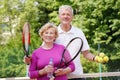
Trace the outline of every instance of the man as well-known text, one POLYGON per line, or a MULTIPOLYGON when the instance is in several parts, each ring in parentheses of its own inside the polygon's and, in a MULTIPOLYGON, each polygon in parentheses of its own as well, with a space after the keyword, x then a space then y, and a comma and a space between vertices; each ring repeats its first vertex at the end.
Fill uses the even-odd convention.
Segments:
MULTIPOLYGON (((85 58, 91 61, 94 61, 94 58, 95 56, 89 52, 89 48, 90 50, 88 43, 84 34, 80 29, 71 25, 71 24, 73 17, 73 10, 71 6, 67 5, 62 5, 61 7, 60 5, 59 11, 59 15, 58 15, 60 22, 60 26, 59 24, 58 29, 59 36, 56 40, 56 43, 61 44, 65 46, 67 45, 69 41, 75 37, 79 37, 82 38, 83 42, 83 44, 82 53, 85 58)), ((76 75, 80 74, 83 74, 83 70, 80 60, 80 54, 79 54, 74 61, 75 65, 75 71, 69 74, 68 76, 78 74, 76 75)), ((26 63, 30 62, 30 59, 26 59, 25 61, 26 63)), ((83 79, 79 79, 75 78, 77 79, 69 79, 72 80, 85 80, 83 79)), ((71 51, 70 54, 72 53, 71 51)))
MULTIPOLYGON (((85 58, 91 61, 93 61, 93 60, 95 56, 89 52, 89 48, 90 49, 87 41, 85 37, 83 32, 79 29, 78 28, 71 25, 71 22, 73 18, 73 10, 71 6, 67 5, 62 5, 59 9, 59 14, 58 16, 60 21, 60 25, 58 27, 59 36, 56 41, 56 43, 63 44, 65 47, 71 39, 75 37, 79 37, 82 38, 83 42, 83 44, 82 53, 85 58)), ((75 71, 70 74, 71 75, 79 74, 83 74, 83 71, 82 66, 80 62, 80 54, 78 55, 74 61, 75 65, 75 71)), ((81 80, 79 79, 70 79, 73 80, 81 80)), ((74 48, 78 47, 76 46, 77 47, 72 47, 74 48)), ((69 53, 72 54, 72 52, 69 53)))

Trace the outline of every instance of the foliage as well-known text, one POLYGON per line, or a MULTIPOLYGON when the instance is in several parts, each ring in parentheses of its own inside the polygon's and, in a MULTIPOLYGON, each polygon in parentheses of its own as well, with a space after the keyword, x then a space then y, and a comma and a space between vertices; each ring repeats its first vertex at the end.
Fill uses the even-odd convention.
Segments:
MULTIPOLYGON (((103 52, 110 56, 110 61, 113 61, 112 57, 114 56, 112 55, 116 56, 116 60, 115 61, 117 60, 117 56, 120 56, 119 54, 120 50, 119 47, 120 49, 119 43, 120 45, 120 40, 118 36, 120 36, 120 15, 119 13, 120 11, 118 3, 120 3, 120 1, 116 0, 110 0, 112 1, 104 0, 99 0, 101 1, 95 0, 86 0, 79 2, 79 0, 76 0, 75 9, 75 18, 73 24, 81 28, 84 32, 91 47, 91 51, 96 54, 99 52, 98 49, 98 44, 100 44, 100 52, 103 52)), ((110 69, 114 67, 110 67, 113 64, 109 64, 105 65, 110 69)), ((117 67, 115 67, 113 68, 120 69, 117 67)), ((85 65, 84 63, 83 65, 85 65)))
MULTIPOLYGON (((99 51, 102 52, 106 53, 110 58, 110 60, 108 64, 104 64, 102 65, 103 71, 110 71, 114 69, 119 70, 120 68, 119 69, 120 64, 118 64, 120 60, 120 38, 117 36, 120 36, 120 0, 53 0, 43 0, 45 1, 37 0, 1 0, 0 3, 0 43, 4 41, 7 37, 4 40, 1 36, 3 31, 1 30, 5 29, 9 30, 11 34, 10 38, 7 44, 0 44, 0 64, 1 62, 0 68, 1 72, 0 73, 0 77, 8 77, 25 76, 25 66, 26 66, 23 62, 23 58, 24 56, 22 47, 21 36, 22 27, 26 21, 29 22, 30 26, 31 33, 31 37, 30 54, 31 54, 34 49, 38 48, 41 44, 41 40, 38 34, 38 30, 40 29, 42 25, 49 21, 49 22, 53 22, 57 25, 59 24, 58 15, 58 9, 60 5, 67 4, 72 6, 74 10, 74 19, 72 23, 74 25, 83 30, 89 43, 91 48, 91 52, 95 54, 96 55, 99 51), (98 44, 100 44, 100 50, 98 50, 98 44), (3 24, 4 25, 6 26, 4 28, 3 24)), ((98 65, 98 63, 92 63, 87 60, 85 60, 82 56, 81 59, 83 65, 84 71, 84 72, 89 73, 95 72, 99 72, 98 65)))
POLYGON ((0 64, 1 62, 1 72, 0 73, 1 77, 3 77, 10 76, 8 77, 18 76, 16 75, 20 76, 25 73, 25 68, 24 70, 25 67, 23 66, 25 66, 22 60, 22 59, 24 55, 23 56, 23 51, 21 45, 22 47, 21 41, 21 37, 19 37, 21 35, 18 35, 18 36, 17 35, 15 39, 15 37, 9 41, 9 43, 5 45, 2 45, 0 50, 1 52, 0 59, 1 57, 0 61, 1 59, 0 64))

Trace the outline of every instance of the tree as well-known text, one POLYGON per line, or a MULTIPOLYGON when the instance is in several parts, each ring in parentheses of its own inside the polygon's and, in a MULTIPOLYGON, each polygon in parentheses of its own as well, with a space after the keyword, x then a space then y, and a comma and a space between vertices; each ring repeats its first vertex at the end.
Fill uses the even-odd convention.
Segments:
MULTIPOLYGON (((101 1, 95 0, 85 0, 83 1, 81 0, 81 2, 78 1, 77 3, 77 0, 75 5, 77 5, 76 8, 75 15, 76 19, 74 20, 74 24, 78 25, 76 26, 81 26, 81 27, 85 33, 89 43, 91 47, 92 52, 96 53, 97 52, 93 52, 97 50, 97 44, 99 44, 101 45, 101 49, 100 50, 104 52, 110 57, 110 61, 109 63, 113 63, 108 65, 109 67, 113 64, 115 63, 110 62, 113 60, 112 58, 114 54, 114 58, 116 56, 117 61, 119 57, 117 56, 120 56, 120 50, 118 45, 120 45, 120 38, 117 36, 120 36, 120 27, 119 29, 120 21, 120 6, 118 5, 120 2, 119 0, 110 0, 112 1, 106 0, 99 0, 101 1)), ((118 68, 119 67, 115 68, 118 69, 118 68)))
MULTIPOLYGON (((24 56, 22 46, 21 36, 22 28, 25 22, 29 22, 30 26, 31 40, 30 50, 30 54, 31 54, 33 50, 39 47, 42 42, 38 34, 38 30, 42 27, 41 26, 47 22, 53 22, 57 25, 59 24, 58 15, 58 9, 60 5, 65 4, 71 5, 73 8, 75 17, 72 24, 83 30, 86 36, 91 48, 91 52, 95 53, 96 54, 98 53, 97 48, 97 44, 99 43, 101 47, 100 50, 101 51, 105 52, 110 58, 110 62, 107 64, 103 64, 104 71, 109 71, 106 69, 119 69, 119 66, 117 68, 116 64, 119 65, 120 49, 119 48, 120 40, 118 36, 120 36, 120 8, 120 1, 118 0, 90 0, 47 0, 43 1, 39 0, 1 0, 0 3, 0 29, 2 35, 1 26, 2 28, 3 23, 11 33, 12 35, 9 40, 7 44, 1 45, 0 46, 0 53, 1 51, 0 60, 0 64, 1 62, 0 68, 1 72, 0 73, 0 77, 10 77, 21 76, 25 76, 25 67, 26 65, 22 62, 24 56), (14 33, 12 32, 13 30, 14 28, 14 33)), ((95 67, 99 64, 95 63, 91 64, 92 63, 83 59, 82 60, 83 65, 84 69, 84 72, 95 72, 99 71, 96 69, 95 71, 95 67), (90 65, 86 65, 87 62, 90 65)))

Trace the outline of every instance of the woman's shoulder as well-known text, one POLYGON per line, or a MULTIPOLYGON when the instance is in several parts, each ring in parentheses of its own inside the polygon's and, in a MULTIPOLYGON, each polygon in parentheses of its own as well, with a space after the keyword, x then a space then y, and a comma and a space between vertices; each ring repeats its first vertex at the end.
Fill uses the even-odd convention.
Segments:
POLYGON ((35 53, 40 52, 41 48, 42 50, 41 45, 40 47, 34 50, 33 53, 35 53))
POLYGON ((60 47, 65 48, 65 46, 61 44, 55 43, 53 44, 57 47, 60 47))

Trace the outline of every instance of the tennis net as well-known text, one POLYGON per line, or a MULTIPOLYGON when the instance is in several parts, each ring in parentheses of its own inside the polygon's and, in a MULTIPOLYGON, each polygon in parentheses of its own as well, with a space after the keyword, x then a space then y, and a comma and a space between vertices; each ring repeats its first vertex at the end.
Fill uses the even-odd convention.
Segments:
POLYGON ((103 72, 101 73, 86 73, 79 75, 71 75, 68 77, 69 79, 74 78, 85 78, 87 80, 120 80, 120 72, 103 72))
MULTIPOLYGON (((85 80, 116 80, 120 80, 120 72, 104 72, 100 73, 86 73, 79 75, 71 75, 68 77, 69 79, 74 78, 85 78, 85 80), (100 78, 101 78, 102 79, 100 79, 100 78)), ((14 77, 12 78, 0 78, 0 80, 37 80, 35 79, 31 79, 28 77, 14 77)))

